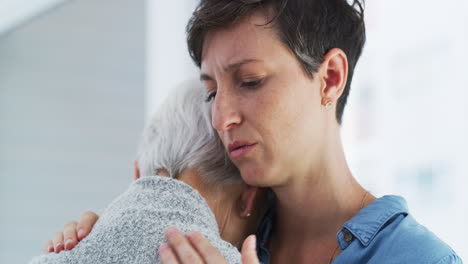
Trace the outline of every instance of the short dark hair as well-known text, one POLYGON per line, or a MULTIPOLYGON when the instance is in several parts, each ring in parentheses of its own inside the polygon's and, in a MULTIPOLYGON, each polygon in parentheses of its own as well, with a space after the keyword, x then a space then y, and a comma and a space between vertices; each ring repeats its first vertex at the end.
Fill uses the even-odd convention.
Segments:
POLYGON ((274 18, 266 24, 274 23, 273 25, 277 31, 280 39, 294 54, 307 74, 312 77, 322 62, 325 54, 333 48, 338 48, 344 51, 348 59, 348 79, 342 95, 338 101, 336 116, 338 123, 342 124, 342 116, 349 92, 355 66, 360 56, 366 39, 364 19, 364 0, 255 0, 201 0, 188 23, 187 28, 187 38, 189 53, 196 64, 200 67, 204 39, 208 32, 235 24, 236 22, 255 11, 270 8, 274 11, 274 18))

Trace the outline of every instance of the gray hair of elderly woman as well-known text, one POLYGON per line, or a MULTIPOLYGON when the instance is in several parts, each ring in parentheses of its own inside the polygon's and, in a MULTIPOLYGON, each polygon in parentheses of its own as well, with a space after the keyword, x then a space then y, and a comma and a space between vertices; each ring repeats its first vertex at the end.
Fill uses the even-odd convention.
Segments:
POLYGON ((156 175, 159 170, 166 169, 171 178, 177 178, 180 173, 188 168, 195 169, 208 184, 233 184, 242 182, 239 171, 229 158, 221 141, 211 125, 211 104, 205 102, 205 93, 199 81, 194 80, 185 82, 171 92, 145 129, 138 153, 138 165, 142 176, 156 175))

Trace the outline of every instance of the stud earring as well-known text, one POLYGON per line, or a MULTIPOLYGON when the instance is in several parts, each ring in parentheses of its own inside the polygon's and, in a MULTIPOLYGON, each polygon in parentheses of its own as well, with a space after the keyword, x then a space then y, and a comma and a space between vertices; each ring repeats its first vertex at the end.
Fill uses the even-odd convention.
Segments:
POLYGON ((333 104, 330 100, 329 102, 326 103, 325 108, 326 110, 330 110, 333 104))
POLYGON ((250 212, 246 214, 247 219, 249 216, 250 218, 251 213, 250 212))

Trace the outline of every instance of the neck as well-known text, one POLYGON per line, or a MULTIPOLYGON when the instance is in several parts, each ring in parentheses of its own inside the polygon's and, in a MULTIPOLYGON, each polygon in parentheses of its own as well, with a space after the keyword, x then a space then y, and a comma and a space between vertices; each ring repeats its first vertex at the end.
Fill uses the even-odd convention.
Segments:
MULTIPOLYGON (((311 165, 309 169, 292 176, 287 184, 273 188, 277 198, 277 223, 274 234, 281 243, 298 243, 336 241, 336 234, 345 222, 354 216, 360 209, 362 201, 366 192, 357 182, 352 175, 347 165, 339 135, 339 129, 335 135, 322 147, 327 150, 322 152, 321 159, 311 165)), ((369 195, 366 200, 371 200, 369 195)))

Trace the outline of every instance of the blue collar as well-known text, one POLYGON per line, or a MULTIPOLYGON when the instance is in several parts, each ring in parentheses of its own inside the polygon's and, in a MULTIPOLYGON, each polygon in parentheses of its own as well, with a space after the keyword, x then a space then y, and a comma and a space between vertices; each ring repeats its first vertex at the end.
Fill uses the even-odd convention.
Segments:
POLYGON ((345 232, 344 228, 350 232, 366 247, 370 244, 377 234, 385 225, 388 222, 393 218, 401 214, 408 215, 408 209, 407 204, 404 198, 400 196, 387 195, 377 199, 361 210, 351 219, 344 224, 342 231, 338 233, 337 238, 341 248, 343 245, 339 242, 343 242, 340 235, 341 233, 345 232))
MULTIPOLYGON (((393 218, 401 214, 408 215, 408 209, 407 204, 404 198, 400 196, 387 195, 377 199, 361 210, 351 219, 344 224, 342 229, 337 235, 337 239, 341 249, 343 250, 349 245, 349 241, 344 241, 344 233, 350 232, 360 241, 363 246, 367 247, 372 241, 381 229, 393 218)), ((269 258, 269 253, 267 249, 268 243, 270 239, 275 222, 275 207, 273 203, 264 216, 256 232, 257 238, 257 249, 259 256, 269 258)))

